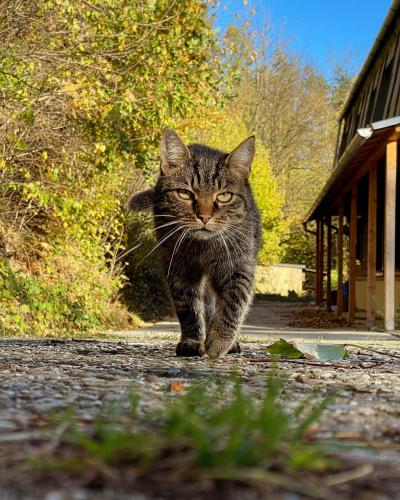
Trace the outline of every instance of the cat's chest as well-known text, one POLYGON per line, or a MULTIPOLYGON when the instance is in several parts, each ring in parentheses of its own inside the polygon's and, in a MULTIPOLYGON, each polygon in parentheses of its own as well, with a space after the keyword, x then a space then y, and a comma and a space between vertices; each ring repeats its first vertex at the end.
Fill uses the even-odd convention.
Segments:
POLYGON ((188 248, 188 252, 186 252, 186 261, 188 266, 197 268, 206 274, 222 268, 226 266, 228 262, 231 262, 234 256, 230 248, 227 248, 223 245, 219 245, 212 240, 196 245, 192 245, 192 249, 188 248))

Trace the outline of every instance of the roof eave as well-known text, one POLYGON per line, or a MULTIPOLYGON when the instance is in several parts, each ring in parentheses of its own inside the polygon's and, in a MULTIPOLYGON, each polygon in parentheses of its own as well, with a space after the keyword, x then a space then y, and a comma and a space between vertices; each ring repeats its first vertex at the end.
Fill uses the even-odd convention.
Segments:
POLYGON ((373 136, 376 131, 386 129, 400 125, 400 115, 392 118, 371 123, 371 124, 366 127, 358 129, 357 132, 344 152, 336 164, 336 166, 321 192, 320 194, 305 218, 303 224, 307 224, 311 220, 313 220, 314 216, 325 197, 329 192, 331 188, 341 175, 342 175, 350 161, 355 157, 363 145, 373 136))

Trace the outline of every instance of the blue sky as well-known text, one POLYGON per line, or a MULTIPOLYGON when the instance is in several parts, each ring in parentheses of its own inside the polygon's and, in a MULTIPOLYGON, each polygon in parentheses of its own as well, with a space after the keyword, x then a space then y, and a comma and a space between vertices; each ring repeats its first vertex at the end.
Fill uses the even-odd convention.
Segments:
POLYGON ((217 13, 216 25, 222 29, 231 22, 235 22, 233 14, 240 13, 245 16, 253 6, 257 10, 252 22, 254 26, 260 28, 264 23, 265 18, 269 18, 274 30, 289 39, 291 49, 303 55, 307 61, 318 66, 325 74, 329 74, 330 61, 335 59, 343 63, 347 58, 349 67, 354 71, 358 72, 373 43, 392 2, 391 0, 251 0, 247 2, 242 0, 222 0, 217 13), (248 7, 243 7, 246 2, 248 7))

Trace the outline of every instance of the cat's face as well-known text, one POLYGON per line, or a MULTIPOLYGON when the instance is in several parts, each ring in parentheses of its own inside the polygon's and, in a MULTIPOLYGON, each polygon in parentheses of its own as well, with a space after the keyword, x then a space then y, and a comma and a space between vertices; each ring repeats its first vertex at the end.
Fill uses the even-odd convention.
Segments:
POLYGON ((171 130, 167 130, 164 134, 161 144, 161 173, 157 184, 155 204, 156 226, 175 221, 189 231, 192 238, 199 239, 207 239, 216 235, 220 232, 235 227, 245 216, 249 207, 251 195, 247 181, 255 151, 254 138, 250 137, 239 145, 232 153, 228 154, 200 145, 192 145, 187 148, 177 134, 171 130))

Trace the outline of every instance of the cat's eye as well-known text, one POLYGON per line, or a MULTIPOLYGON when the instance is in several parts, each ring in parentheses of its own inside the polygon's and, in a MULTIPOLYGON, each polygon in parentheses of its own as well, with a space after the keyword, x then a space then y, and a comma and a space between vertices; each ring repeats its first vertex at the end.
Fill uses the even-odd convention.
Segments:
POLYGON ((231 201, 233 197, 233 194, 229 192, 225 192, 218 194, 216 198, 218 202, 223 203, 227 203, 231 201))
POLYGON ((192 197, 190 192, 186 190, 177 190, 177 194, 179 198, 186 201, 191 199, 192 197))

